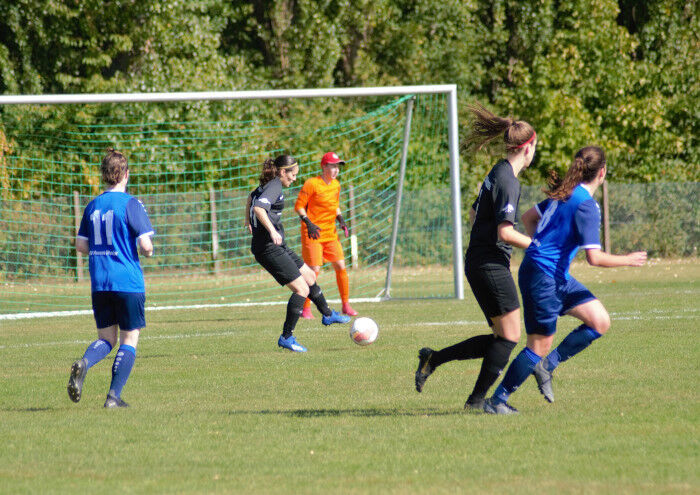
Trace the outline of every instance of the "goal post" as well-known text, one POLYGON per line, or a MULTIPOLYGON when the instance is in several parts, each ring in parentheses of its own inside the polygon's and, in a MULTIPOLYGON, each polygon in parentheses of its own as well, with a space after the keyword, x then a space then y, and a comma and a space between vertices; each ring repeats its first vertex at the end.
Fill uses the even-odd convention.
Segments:
MULTIPOLYGON (((292 211, 293 200, 304 179, 318 174, 320 154, 333 148, 348 161, 340 176, 342 187, 341 208, 348 213, 353 236, 342 242, 351 268, 359 250, 358 268, 351 273, 351 299, 376 300, 406 296, 392 275, 402 259, 404 273, 426 269, 423 265, 445 265, 447 249, 451 249, 451 293, 428 289, 416 297, 464 297, 462 231, 456 85, 166 93, 59 95, 0 95, 0 180, 3 186, 0 210, 0 284, 6 287, 0 298, 0 317, 50 311, 89 310, 87 270, 71 245, 78 214, 100 189, 98 163, 108 144, 126 152, 132 171, 129 191, 145 202, 156 228, 156 258, 143 261, 150 308, 281 303, 279 291, 251 260, 248 237, 241 229, 245 197, 254 188, 262 159, 288 150, 303 164, 298 181, 287 195, 287 212, 283 218, 289 245, 298 250, 299 229, 292 211), (90 110, 67 112, 76 121, 40 130, 13 116, 10 108, 27 104, 37 110, 37 123, 45 109, 66 106, 90 110), (192 120, 158 105, 175 104, 186 105, 191 116, 213 102, 252 104, 234 121, 219 120, 231 107, 222 107, 219 117, 206 121, 210 114, 192 120), (356 113, 330 104, 295 121, 296 101, 372 101, 356 113), (420 186, 421 173, 450 177, 446 189, 437 192, 420 186), (131 122, 128 109, 136 105, 154 105, 152 120, 131 122), (268 112, 268 100, 277 100, 281 105, 268 112), (425 226, 415 221, 429 213, 425 226), (414 250, 414 246, 425 242, 425 251, 414 250), (410 181, 410 194, 406 197, 406 180, 410 181), (335 118, 332 111, 349 112, 335 118)), ((326 294, 335 284, 330 267, 324 267, 326 294)))

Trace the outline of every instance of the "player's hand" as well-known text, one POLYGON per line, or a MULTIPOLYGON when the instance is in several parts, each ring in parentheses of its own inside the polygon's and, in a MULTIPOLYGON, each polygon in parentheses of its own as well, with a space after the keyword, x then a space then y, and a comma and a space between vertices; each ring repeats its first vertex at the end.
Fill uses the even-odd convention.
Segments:
POLYGON ((644 250, 639 252, 633 252, 628 254, 627 256, 629 260, 629 266, 640 266, 644 265, 647 259, 647 254, 644 250))
POLYGON ((336 219, 338 222, 340 227, 343 231, 346 238, 349 237, 349 231, 347 226, 341 214, 336 215, 336 219))
POLYGON ((306 224, 307 228, 307 236, 311 239, 317 239, 320 237, 320 233, 321 229, 316 225, 306 216, 300 218, 306 224))
POLYGON ((272 240, 275 245, 282 245, 283 240, 281 235, 276 230, 270 234, 272 240))

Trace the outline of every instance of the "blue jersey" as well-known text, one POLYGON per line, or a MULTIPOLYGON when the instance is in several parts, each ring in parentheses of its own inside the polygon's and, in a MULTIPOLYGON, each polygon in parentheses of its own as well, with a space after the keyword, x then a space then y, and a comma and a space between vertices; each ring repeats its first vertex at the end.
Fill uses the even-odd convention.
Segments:
POLYGON ((548 199, 535 206, 541 218, 538 223, 536 233, 530 246, 526 251, 525 256, 529 258, 548 275, 558 280, 567 280, 571 277, 568 272, 571 262, 580 248, 589 249, 601 247, 599 234, 600 224, 600 210, 597 203, 586 189, 579 184, 574 190, 570 198, 564 201, 548 199))
POLYGON ((89 241, 89 267, 93 292, 106 291, 135 292, 145 292, 144 280, 137 249, 137 241, 141 236, 153 235, 154 231, 143 204, 138 200, 125 192, 107 191, 92 200, 85 209, 77 236, 89 241))

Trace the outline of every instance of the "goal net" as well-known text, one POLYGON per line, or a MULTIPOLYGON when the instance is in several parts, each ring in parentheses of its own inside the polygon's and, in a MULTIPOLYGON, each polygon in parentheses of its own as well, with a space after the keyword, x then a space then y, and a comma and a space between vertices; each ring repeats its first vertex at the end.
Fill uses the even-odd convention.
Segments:
MULTIPOLYGON (((128 192, 144 202, 155 229, 155 256, 141 259, 146 280, 147 308, 155 309, 285 303, 289 297, 255 261, 250 252, 250 235, 244 225, 246 196, 257 186, 263 159, 290 152, 301 164, 297 182, 285 192, 284 224, 288 245, 300 254, 300 227, 292 206, 303 181, 320 173, 320 157, 327 151, 336 151, 346 162, 340 173, 342 210, 352 236, 341 239, 349 272, 351 300, 360 301, 386 298, 461 297, 455 271, 462 268, 454 246, 456 230, 454 204, 459 205, 458 189, 449 182, 456 172, 451 161, 448 112, 449 92, 411 93, 350 98, 202 99, 195 101, 0 105, 0 314, 5 318, 90 311, 88 260, 76 252, 73 243, 82 212, 89 201, 103 190, 98 166, 108 146, 123 151, 129 160, 130 178, 128 192)), ((325 264, 318 281, 330 301, 339 298, 333 268, 325 264)))

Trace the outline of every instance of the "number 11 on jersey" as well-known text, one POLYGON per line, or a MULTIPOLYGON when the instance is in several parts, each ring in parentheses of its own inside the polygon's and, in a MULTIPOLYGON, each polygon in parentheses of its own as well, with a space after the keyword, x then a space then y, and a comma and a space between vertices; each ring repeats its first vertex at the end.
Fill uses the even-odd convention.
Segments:
POLYGON ((90 216, 93 225, 94 239, 94 243, 96 246, 102 244, 101 224, 103 221, 105 223, 106 245, 113 245, 113 224, 114 214, 113 210, 109 210, 102 215, 100 210, 95 210, 90 216))

